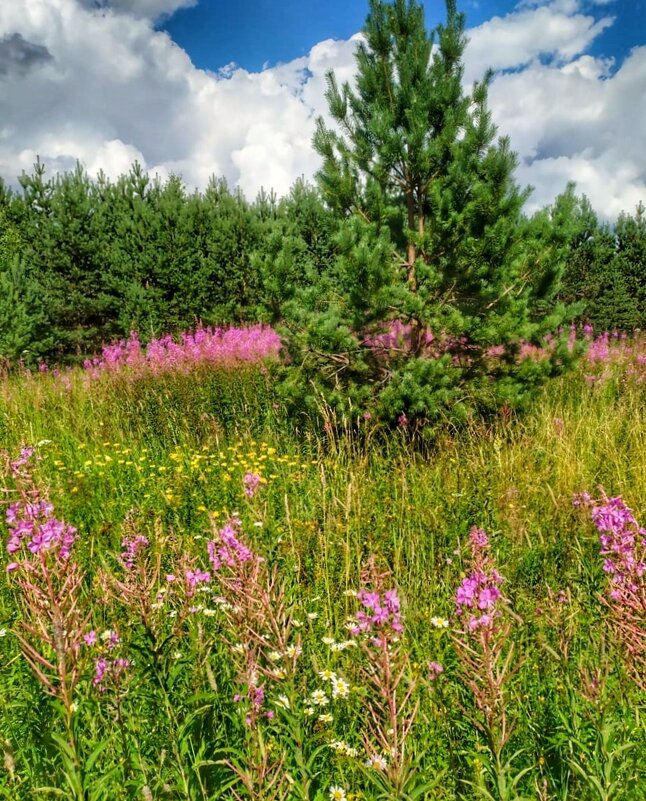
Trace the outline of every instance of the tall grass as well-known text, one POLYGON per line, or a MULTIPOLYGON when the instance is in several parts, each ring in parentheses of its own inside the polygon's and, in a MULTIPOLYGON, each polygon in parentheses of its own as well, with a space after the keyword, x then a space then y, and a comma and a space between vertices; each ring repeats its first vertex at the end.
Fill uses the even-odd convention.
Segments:
MULTIPOLYGON (((66 719, 22 657, 17 633, 27 614, 21 589, 9 574, 0 583, 0 688, 6 701, 0 713, 5 762, 0 772, 0 790, 7 798, 26 799, 41 791, 69 798, 356 798, 641 799, 646 780, 644 701, 607 623, 598 533, 585 513, 571 504, 575 493, 621 495, 639 520, 646 520, 646 387, 616 361, 598 368, 599 380, 585 380, 591 366, 554 383, 523 416, 441 433, 423 453, 398 433, 388 440, 372 429, 317 435, 289 427, 273 394, 270 374, 254 365, 232 370, 202 366, 187 372, 141 377, 107 373, 90 382, 84 372, 9 378, 0 385, 0 442, 9 453, 39 442, 35 480, 63 518, 80 530, 75 558, 86 575, 78 598, 93 630, 119 629, 120 649, 101 658, 127 658, 130 670, 101 693, 93 685, 95 650, 81 648, 87 663, 77 689, 78 709, 66 719), (173 596, 174 618, 154 607, 164 575, 209 569, 214 589, 219 585, 207 557, 206 542, 234 514, 240 518, 242 536, 269 571, 255 574, 255 593, 269 592, 269 609, 303 652, 280 681, 267 675, 262 648, 257 657, 270 717, 249 728, 241 711, 253 684, 232 646, 258 649, 258 639, 216 605, 205 617, 200 597, 173 596), (408 744, 397 746, 413 763, 394 776, 362 764, 377 754, 366 724, 365 709, 380 714, 366 671, 381 663, 367 644, 334 651, 328 643, 352 640, 345 623, 358 612, 356 597, 369 562, 388 574, 384 587, 398 587, 405 632, 393 655, 414 692, 407 713, 414 720, 408 744), (513 732, 498 753, 491 746, 496 717, 487 717, 470 687, 463 658, 469 645, 455 615, 455 592, 469 570, 469 532, 474 525, 487 531, 492 559, 503 576, 504 615, 513 652, 495 704, 503 704, 513 732), (316 674, 328 667, 352 685, 348 700, 328 698, 333 722, 304 713, 315 689, 326 688, 316 674), (120 557, 123 540, 137 536, 148 540, 136 574, 126 571, 120 557), (250 496, 243 491, 248 474, 263 477, 250 496)), ((402 688, 386 683, 381 688, 395 698, 402 688)))

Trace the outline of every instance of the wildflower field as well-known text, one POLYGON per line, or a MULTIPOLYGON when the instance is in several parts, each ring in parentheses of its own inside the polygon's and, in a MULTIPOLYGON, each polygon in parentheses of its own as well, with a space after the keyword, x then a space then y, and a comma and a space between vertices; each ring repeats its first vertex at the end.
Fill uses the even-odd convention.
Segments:
POLYGON ((404 424, 388 437, 364 417, 339 431, 289 423, 273 390, 271 363, 278 345, 267 329, 247 335, 205 331, 176 343, 162 339, 144 354, 136 338, 113 347, 82 368, 9 376, 0 381, 0 415, 3 563, 0 573, 0 797, 15 800, 55 798, 89 801, 252 799, 298 801, 364 799, 611 801, 646 798, 646 434, 646 344, 606 335, 593 341, 576 371, 553 382, 525 415, 441 431, 421 449, 410 442, 404 424))

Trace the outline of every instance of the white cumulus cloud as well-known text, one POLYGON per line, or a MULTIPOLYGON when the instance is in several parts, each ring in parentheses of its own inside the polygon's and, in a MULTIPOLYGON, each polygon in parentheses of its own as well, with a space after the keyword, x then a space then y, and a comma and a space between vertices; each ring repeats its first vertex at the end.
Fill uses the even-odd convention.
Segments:
POLYGON ((612 17, 605 17, 597 21, 592 16, 579 13, 579 3, 575 0, 558 0, 547 6, 520 10, 502 17, 496 17, 469 31, 469 45, 466 78, 478 80, 487 69, 502 70, 524 66, 543 55, 564 63, 581 54, 602 31, 613 23, 612 17))
MULTIPOLYGON (((342 82, 354 75, 354 52, 360 36, 344 41, 321 41, 304 57, 255 73, 229 65, 214 73, 195 68, 187 54, 153 24, 159 16, 193 4, 191 0, 0 0, 0 175, 11 181, 39 155, 51 170, 70 169, 79 158, 93 175, 101 169, 114 178, 136 159, 152 174, 180 173, 189 186, 204 188, 211 175, 223 176, 251 197, 263 186, 284 194, 298 176, 312 177, 320 162, 311 145, 316 115, 325 113, 325 73, 332 68, 342 82)), ((490 105, 501 134, 508 134, 520 160, 518 180, 535 185, 534 207, 549 202, 573 179, 601 213, 612 219, 621 209, 632 210, 640 198, 646 198, 646 114, 646 47, 636 49, 620 64, 590 56, 587 49, 611 22, 612 4, 595 0, 600 10, 593 16, 590 0, 546 0, 525 4, 509 15, 494 18, 468 32, 465 78, 468 85, 490 66, 499 71, 491 85, 490 105)))

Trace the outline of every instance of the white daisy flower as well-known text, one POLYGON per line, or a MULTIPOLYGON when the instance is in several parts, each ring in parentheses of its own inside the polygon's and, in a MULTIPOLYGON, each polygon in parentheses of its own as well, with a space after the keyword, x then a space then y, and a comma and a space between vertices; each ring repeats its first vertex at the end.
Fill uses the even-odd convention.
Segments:
POLYGON ((342 678, 338 678, 334 677, 336 678, 331 679, 332 689, 332 694, 333 698, 347 698, 349 694, 350 690, 350 686, 348 682, 342 678))
POLYGON ((311 697, 311 701, 312 705, 317 706, 326 706, 329 702, 329 698, 323 690, 317 689, 312 693, 311 697))
POLYGON ((323 670, 318 673, 318 676, 324 681, 332 681, 330 682, 336 681, 337 677, 335 672, 328 668, 323 670))

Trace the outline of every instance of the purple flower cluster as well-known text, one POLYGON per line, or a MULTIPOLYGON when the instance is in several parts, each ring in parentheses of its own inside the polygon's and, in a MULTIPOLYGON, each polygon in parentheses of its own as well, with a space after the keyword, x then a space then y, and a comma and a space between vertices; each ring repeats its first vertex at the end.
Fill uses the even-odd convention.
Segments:
POLYGON ((118 684, 122 676, 130 665, 130 661, 125 658, 117 658, 113 660, 109 660, 104 657, 100 657, 96 660, 95 667, 95 674, 92 681, 93 686, 97 688, 100 692, 106 692, 108 683, 113 685, 118 684))
POLYGON ((500 587, 505 578, 491 565, 487 552, 489 541, 485 532, 476 526, 470 530, 469 541, 472 556, 471 563, 471 572, 463 580, 457 590, 455 599, 456 607, 456 615, 461 616, 467 614, 466 627, 469 631, 474 631, 480 628, 491 629, 500 612, 500 602, 504 601, 500 587))
POLYGON ((35 449, 32 447, 22 448, 18 458, 9 463, 11 472, 15 474, 20 471, 21 468, 30 463, 35 455, 35 449))
MULTIPOLYGON (((396 319, 382 326, 378 332, 363 339, 363 344, 368 347, 378 356, 385 356, 390 357, 400 353, 411 353, 414 347, 419 347, 420 334, 414 330, 412 325, 396 319)), ((437 359, 442 353, 442 348, 429 328, 425 328, 421 334, 421 344, 425 355, 437 359)))
POLYGON ((593 338, 592 327, 588 327, 583 331, 589 343, 587 353, 587 361, 594 372, 586 376, 588 383, 594 384, 608 374, 607 368, 615 366, 622 368, 624 378, 629 378, 638 383, 646 382, 646 338, 637 334, 630 338, 624 333, 607 331, 593 338))
POLYGON ((253 707, 257 710, 261 708, 264 702, 265 695, 264 686, 251 686, 250 689, 250 696, 253 707))
POLYGON ((473 552, 475 552, 489 548, 489 540, 484 530, 474 526, 471 530, 469 536, 469 541, 473 552))
POLYGON ((609 577, 611 585, 610 596, 615 601, 625 600, 626 594, 634 594, 643 588, 646 569, 645 557, 646 541, 646 529, 639 526, 630 509, 623 501, 621 497, 611 497, 603 504, 592 508, 591 513, 594 524, 600 533, 601 555, 605 557, 603 568, 609 577))
MULTIPOLYGON (((53 506, 47 500, 39 499, 31 502, 19 501, 9 506, 6 512, 6 521, 10 534, 7 550, 10 555, 17 554, 25 544, 31 554, 51 552, 61 559, 66 560, 70 557, 71 549, 77 538, 77 529, 55 518, 53 506)), ((8 564, 7 570, 11 572, 21 567, 18 561, 8 564)))
POLYGON ((241 521, 236 517, 232 517, 217 533, 219 541, 210 540, 207 545, 208 555, 213 568, 217 572, 224 566, 232 568, 254 559, 253 551, 238 538, 241 527, 241 521))
POLYGON ((608 577, 606 606, 609 612, 609 621, 617 642, 624 654, 626 668, 641 689, 646 692, 646 554, 646 529, 639 526, 631 510, 620 497, 605 497, 600 501, 595 501, 585 492, 574 498, 574 505, 589 509, 593 521, 600 534, 600 555, 604 557, 603 568, 608 577))
POLYGON ((249 498, 253 498, 256 494, 261 484, 261 476, 255 473, 248 473, 243 476, 244 493, 249 498))
POLYGON ((137 535, 131 538, 124 537, 121 544, 124 549, 120 556, 122 563, 127 570, 132 570, 138 556, 143 550, 149 546, 149 541, 144 535, 137 535))
POLYGON ((429 681, 435 681, 444 671, 444 667, 439 663, 434 661, 428 662, 429 676, 429 681))
POLYGON ((357 593, 357 598, 364 608, 356 613, 357 624, 352 630, 352 634, 369 633, 378 630, 389 628, 394 632, 399 633, 403 631, 400 611, 401 607, 399 598, 396 589, 390 589, 382 593, 363 589, 357 593))
POLYGON ((463 581, 456 593, 456 615, 463 615, 467 609, 472 611, 467 621, 467 627, 471 630, 475 630, 480 627, 490 627, 498 613, 497 602, 503 597, 499 587, 504 578, 494 569, 487 573, 474 570, 463 581))
POLYGON ((136 332, 131 332, 129 339, 104 346, 100 355, 85 361, 84 366, 92 377, 97 377, 102 372, 116 372, 126 368, 157 373, 178 370, 187 370, 200 365, 230 366, 241 362, 254 363, 277 357, 281 344, 279 336, 271 327, 260 325, 240 328, 199 327, 194 333, 182 333, 177 342, 169 335, 151 341, 147 348, 143 347, 136 332))
POLYGON ((185 576, 187 587, 187 593, 189 597, 192 597, 196 589, 200 584, 209 583, 211 580, 211 574, 207 571, 198 570, 190 570, 186 571, 185 576))

